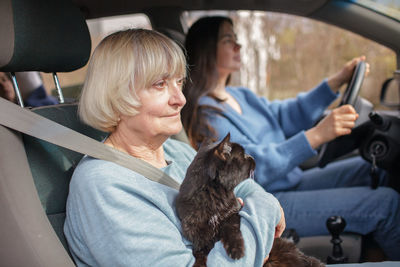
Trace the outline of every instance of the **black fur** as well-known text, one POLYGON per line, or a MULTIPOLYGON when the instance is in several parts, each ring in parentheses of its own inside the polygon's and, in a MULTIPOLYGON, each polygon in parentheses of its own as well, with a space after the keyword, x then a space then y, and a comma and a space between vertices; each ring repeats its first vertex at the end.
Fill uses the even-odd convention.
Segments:
MULTIPOLYGON (((218 145, 202 145, 188 169, 176 200, 177 213, 181 221, 184 236, 193 243, 193 254, 196 259, 194 266, 206 266, 207 256, 217 241, 221 240, 228 255, 234 259, 239 259, 244 256, 245 250, 244 241, 240 229, 240 220, 239 211, 241 207, 233 191, 236 185, 251 176, 255 168, 255 162, 253 158, 245 153, 242 145, 231 143, 229 133, 218 145)), ((294 266, 298 267, 307 266, 324 266, 310 264, 314 260, 319 263, 316 259, 305 256, 294 245, 276 238, 269 260, 263 265, 267 267, 284 266, 294 266), (298 264, 304 259, 312 260, 302 265, 298 264), (293 262, 293 265, 286 265, 288 261, 293 262), (285 263, 284 265, 276 264, 280 262, 285 263), (293 254, 287 255, 289 251, 293 254)))

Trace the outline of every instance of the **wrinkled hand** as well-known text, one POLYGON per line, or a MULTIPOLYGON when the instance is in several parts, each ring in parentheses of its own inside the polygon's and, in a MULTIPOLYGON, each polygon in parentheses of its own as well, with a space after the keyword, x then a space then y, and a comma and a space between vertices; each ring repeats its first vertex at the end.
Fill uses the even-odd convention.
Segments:
MULTIPOLYGON (((333 91, 336 92, 339 90, 342 85, 349 82, 351 78, 355 68, 358 63, 358 62, 367 60, 365 56, 360 56, 349 61, 345 64, 341 70, 329 78, 328 79, 328 84, 333 91)), ((370 70, 370 67, 368 63, 366 63, 366 70, 365 75, 367 76, 370 70)))
POLYGON ((359 117, 355 110, 351 105, 344 105, 334 109, 329 115, 328 115, 323 119, 314 127, 309 130, 305 133, 308 140, 312 148, 316 148, 323 144, 332 140, 340 136, 350 134, 353 127, 354 127, 356 119, 359 117))

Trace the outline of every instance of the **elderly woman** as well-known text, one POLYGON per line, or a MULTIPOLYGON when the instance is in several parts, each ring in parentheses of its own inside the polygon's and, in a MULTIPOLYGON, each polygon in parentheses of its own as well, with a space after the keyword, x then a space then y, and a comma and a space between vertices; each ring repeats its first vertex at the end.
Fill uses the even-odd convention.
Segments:
MULTIPOLYGON (((143 160, 162 170, 179 182, 183 180, 187 168, 196 153, 189 145, 169 139, 171 135, 178 133, 181 129, 180 112, 186 101, 181 91, 186 72, 185 58, 180 47, 163 35, 153 31, 140 29, 131 29, 114 33, 104 39, 96 49, 91 59, 79 106, 79 114, 83 121, 96 128, 110 133, 104 144, 143 160)), ((67 205, 67 214, 64 230, 73 258, 78 266, 191 266, 194 262, 190 242, 183 238, 180 223, 174 208, 174 200, 177 194, 176 190, 152 181, 141 175, 114 163, 85 156, 76 168, 71 181, 67 205)), ((241 229, 245 243, 245 256, 239 260, 230 259, 219 241, 211 252, 208 259, 209 266, 261 266, 271 249, 274 236, 280 235, 284 227, 284 218, 278 201, 271 195, 267 193, 251 179, 247 179, 235 188, 236 196, 245 202, 241 212, 241 229)))

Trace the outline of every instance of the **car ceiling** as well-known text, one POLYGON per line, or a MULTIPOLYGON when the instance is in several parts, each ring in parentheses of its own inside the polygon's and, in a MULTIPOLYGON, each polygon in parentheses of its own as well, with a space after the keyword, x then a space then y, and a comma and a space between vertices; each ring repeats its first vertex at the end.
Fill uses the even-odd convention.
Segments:
POLYGON ((115 0, 72 0, 85 14, 87 19, 109 16, 143 12, 149 9, 168 7, 174 7, 183 10, 254 10, 276 11, 307 16, 325 4, 329 0, 244 0, 161 0, 147 0, 143 1, 115 0))

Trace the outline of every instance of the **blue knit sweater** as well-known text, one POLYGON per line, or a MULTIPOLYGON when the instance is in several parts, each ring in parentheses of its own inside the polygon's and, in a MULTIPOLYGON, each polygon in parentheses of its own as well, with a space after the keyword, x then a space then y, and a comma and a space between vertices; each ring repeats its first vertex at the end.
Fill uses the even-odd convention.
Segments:
MULTIPOLYGON (((84 157, 77 167, 71 180, 67 206, 67 214, 64 230, 73 258, 78 266, 175 266, 192 266, 194 262, 191 243, 182 237, 181 226, 175 210, 174 200, 177 194, 176 190, 150 180, 132 171, 114 163, 88 157, 84 157)), ((247 179, 236 187, 235 194, 244 200, 244 206, 240 212, 241 218, 241 231, 243 235, 245 244, 245 256, 239 260, 233 260, 228 257, 222 245, 218 242, 208 257, 208 266, 262 266, 263 260, 269 252, 272 246, 275 228, 280 219, 280 210, 278 201, 270 194, 265 192, 254 180, 247 179)), ((195 152, 190 146, 174 140, 167 140, 163 146, 166 159, 170 164, 162 170, 179 182, 183 180, 187 168, 194 156, 195 152)))
POLYGON ((298 165, 317 153, 311 147, 305 135, 304 130, 310 129, 326 108, 338 96, 330 88, 325 80, 312 90, 299 94, 296 98, 279 101, 269 101, 265 98, 259 97, 246 88, 226 87, 227 91, 236 99, 242 110, 241 115, 224 102, 220 103, 211 97, 205 96, 200 99, 200 105, 210 105, 216 107, 221 111, 208 109, 204 113, 208 121, 216 131, 220 141, 229 131, 231 135, 231 141, 239 143, 245 147, 246 152, 254 157, 256 162, 255 178, 267 191, 272 192, 289 190, 298 184, 303 174, 298 165))

